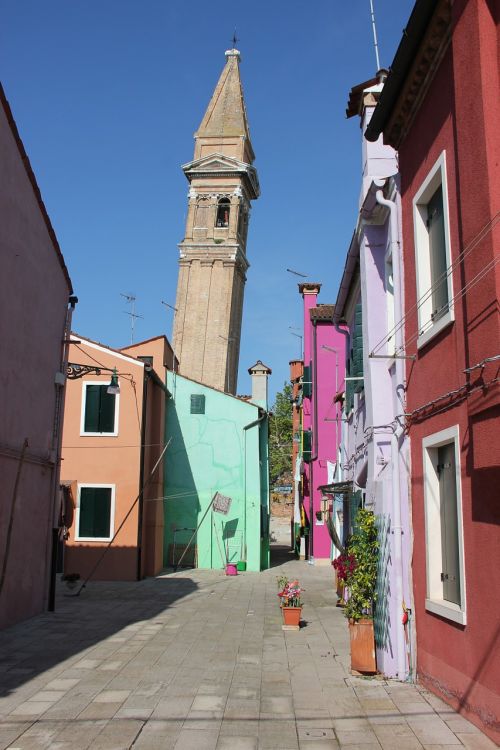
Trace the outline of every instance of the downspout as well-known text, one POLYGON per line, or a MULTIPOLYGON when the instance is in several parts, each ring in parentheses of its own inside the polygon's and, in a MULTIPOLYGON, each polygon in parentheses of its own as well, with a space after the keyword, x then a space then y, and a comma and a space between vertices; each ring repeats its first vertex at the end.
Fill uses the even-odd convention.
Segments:
POLYGON ((136 579, 141 581, 142 573, 141 569, 142 565, 142 540, 144 503, 143 490, 145 467, 145 452, 146 432, 147 410, 147 400, 149 373, 144 364, 143 385, 141 428, 140 472, 139 479, 138 523, 137 540, 137 564, 136 579))
POLYGON ((68 299, 68 306, 66 311, 61 351, 61 358, 59 379, 56 375, 56 388, 52 444, 52 449, 54 453, 53 479, 52 488, 52 505, 48 531, 52 542, 46 546, 50 551, 49 585, 48 594, 47 610, 53 612, 55 608, 55 594, 57 570, 57 554, 59 542, 59 493, 62 445, 62 432, 66 387, 66 377, 68 366, 69 351, 72 317, 73 312, 78 301, 76 296, 70 295, 68 299))
POLYGON ((145 362, 144 367, 143 392, 141 432, 140 472, 139 481, 138 527, 137 538, 137 569, 136 576, 137 580, 141 580, 142 576, 142 536, 143 530, 144 494, 143 490, 145 471, 145 452, 146 434, 147 412, 147 400, 148 382, 150 379, 164 391, 167 397, 171 396, 166 386, 161 380, 154 371, 152 367, 145 362))
POLYGON ((313 341, 313 376, 312 380, 313 420, 314 453, 310 456, 310 465, 309 480, 310 484, 309 501, 309 516, 310 520, 309 543, 309 563, 314 565, 314 467, 314 463, 317 459, 318 455, 318 410, 317 387, 317 321, 312 319, 313 341))
MULTIPOLYGON (((401 520, 400 478, 399 455, 399 438, 401 434, 400 423, 396 423, 391 438, 392 477, 392 503, 393 519, 396 602, 396 634, 398 675, 400 680, 404 680, 406 676, 406 658, 404 632, 401 619, 398 615, 402 612, 403 596, 402 531, 401 520)), ((385 198, 382 189, 377 189, 376 194, 377 203, 388 208, 390 213, 391 252, 393 276, 394 300, 394 306, 397 314, 401 313, 401 272, 398 233, 397 207, 394 201, 385 198)), ((403 387, 402 359, 395 358, 396 384, 396 393, 403 387)), ((395 350, 397 351, 401 345, 401 327, 398 325, 395 336, 395 350)))
MULTIPOLYGON (((247 525, 247 439, 246 441, 247 431, 251 428, 261 424, 267 416, 267 412, 263 411, 261 415, 255 420, 243 427, 244 437, 244 529, 243 533, 245 562, 247 562, 247 541, 246 537, 247 525)), ((259 506, 260 504, 260 497, 259 499, 259 506)), ((259 439, 260 441, 260 434, 259 439)))

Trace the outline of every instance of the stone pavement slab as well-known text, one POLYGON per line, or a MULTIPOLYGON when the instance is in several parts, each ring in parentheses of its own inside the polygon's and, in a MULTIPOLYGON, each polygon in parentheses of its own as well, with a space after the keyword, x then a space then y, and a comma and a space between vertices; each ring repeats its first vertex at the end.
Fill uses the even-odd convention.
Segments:
POLYGON ((45 614, 2 632, 0 651, 0 750, 129 750, 358 750, 437 750, 459 748, 490 750, 496 746, 482 733, 435 696, 418 686, 379 679, 363 679, 350 676, 348 631, 340 609, 336 608, 330 568, 313 567, 289 558, 279 566, 259 574, 247 573, 227 578, 222 571, 185 570, 136 583, 90 583, 79 597, 68 598, 59 590, 55 614, 45 614), (276 580, 281 573, 300 580, 304 591, 304 626, 297 632, 282 632, 276 580))

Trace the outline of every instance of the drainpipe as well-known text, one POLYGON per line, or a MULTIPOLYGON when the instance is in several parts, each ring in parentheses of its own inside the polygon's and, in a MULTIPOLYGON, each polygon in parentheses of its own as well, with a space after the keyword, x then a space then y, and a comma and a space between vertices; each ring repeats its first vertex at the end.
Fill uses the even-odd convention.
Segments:
POLYGON ((59 523, 60 477, 62 442, 62 432, 66 386, 66 376, 68 364, 72 315, 78 300, 77 296, 71 295, 68 300, 62 339, 60 370, 56 377, 56 386, 54 420, 53 424, 52 447, 54 454, 51 515, 49 519, 49 531, 51 542, 46 546, 50 551, 49 583, 47 609, 52 613, 55 609, 55 596, 57 569, 57 555, 59 544, 59 523))
MULTIPOLYGON (((400 680, 404 680, 406 675, 406 659, 404 634, 400 615, 402 611, 403 595, 402 535, 401 516, 399 450, 399 439, 401 431, 399 424, 395 426, 391 440, 392 476, 392 498, 394 549, 396 609, 396 634, 398 675, 400 680)), ((390 213, 391 252, 392 260, 394 297, 394 306, 397 314, 401 313, 401 273, 398 234, 397 208, 395 202, 384 197, 382 189, 377 189, 376 194, 377 203, 388 208, 390 213)), ((402 360, 395 358, 396 390, 399 391, 403 386, 402 360)), ((402 340, 401 327, 398 327, 395 336, 395 346, 396 350, 401 346, 402 340)))
POLYGON ((137 566, 136 579, 141 581, 142 573, 142 547, 143 515, 144 505, 143 490, 145 465, 146 420, 147 422, 147 400, 149 373, 144 364, 142 404, 141 431, 140 465, 139 486, 138 521, 137 542, 137 566))
MULTIPOLYGON (((244 544, 244 554, 245 560, 247 563, 247 544, 246 540, 247 520, 247 441, 246 439, 248 430, 262 423, 267 416, 267 412, 263 411, 261 415, 255 420, 243 427, 244 437, 244 530, 243 534, 244 544)), ((260 434, 259 436, 259 442, 260 440, 260 434)))
POLYGON ((137 566, 136 577, 138 581, 142 579, 142 564, 143 528, 144 496, 145 456, 146 430, 147 416, 147 404, 148 382, 150 379, 163 390, 168 398, 170 394, 166 386, 157 375, 151 366, 145 362, 144 367, 143 392, 141 427, 140 475, 139 480, 138 530, 137 535, 137 566))
POLYGON ((309 563, 314 564, 314 489, 314 462, 318 456, 318 421, 317 376, 317 321, 312 319, 313 343, 312 351, 313 357, 312 398, 313 414, 313 426, 314 452, 311 456, 310 461, 309 481, 310 485, 309 504, 310 532, 309 530, 309 563))

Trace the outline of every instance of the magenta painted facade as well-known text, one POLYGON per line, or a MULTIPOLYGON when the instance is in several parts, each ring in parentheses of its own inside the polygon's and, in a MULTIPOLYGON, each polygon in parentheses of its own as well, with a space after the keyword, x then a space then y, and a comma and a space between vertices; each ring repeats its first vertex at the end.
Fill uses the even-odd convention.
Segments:
POLYGON ((63 403, 64 365, 63 343, 69 322, 68 298, 71 293, 71 282, 26 154, 2 88, 0 88, 0 249, 2 260, 0 279, 0 379, 2 390, 0 406, 0 565, 2 576, 0 595, 0 628, 40 613, 47 607, 51 574, 51 553, 54 531, 58 525, 58 490, 61 416, 63 403))
POLYGON ((318 304, 317 300, 321 284, 308 284, 299 285, 303 298, 304 330, 304 364, 306 368, 303 381, 310 375, 310 389, 303 390, 302 409, 302 431, 311 431, 311 461, 304 452, 304 474, 302 486, 302 500, 305 514, 309 524, 308 547, 307 552, 309 561, 315 564, 328 564, 332 558, 332 544, 325 520, 325 507, 322 503, 323 493, 319 488, 331 481, 337 459, 340 431, 340 412, 334 396, 343 383, 339 369, 343 365, 345 353, 345 337, 334 329, 332 319, 334 306, 318 304))

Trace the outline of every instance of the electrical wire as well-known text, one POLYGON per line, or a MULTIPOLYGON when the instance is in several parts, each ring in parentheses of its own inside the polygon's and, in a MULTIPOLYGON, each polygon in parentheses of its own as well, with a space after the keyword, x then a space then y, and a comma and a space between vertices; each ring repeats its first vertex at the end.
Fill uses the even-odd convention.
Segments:
MULTIPOLYGON (((450 308, 488 274, 500 260, 500 253, 486 265, 478 274, 459 290, 455 296, 448 302, 446 307, 450 308)), ((418 337, 424 333, 432 327, 433 321, 431 320, 425 323, 423 328, 420 329, 406 340, 404 346, 406 347, 418 339, 418 337)), ((398 351, 402 351, 404 350, 400 347, 398 351)))
POLYGON ((500 220, 500 211, 488 222, 487 222, 475 236, 447 269, 417 301, 379 342, 373 349, 371 353, 376 353, 384 346, 389 343, 396 333, 402 328, 409 317, 418 311, 418 310, 429 298, 433 291, 443 283, 443 282, 453 271, 475 248, 493 229, 500 220))

